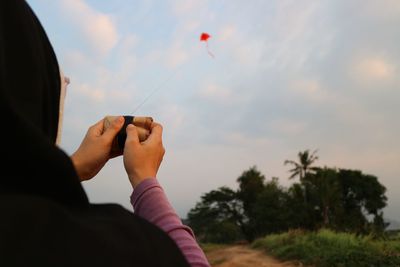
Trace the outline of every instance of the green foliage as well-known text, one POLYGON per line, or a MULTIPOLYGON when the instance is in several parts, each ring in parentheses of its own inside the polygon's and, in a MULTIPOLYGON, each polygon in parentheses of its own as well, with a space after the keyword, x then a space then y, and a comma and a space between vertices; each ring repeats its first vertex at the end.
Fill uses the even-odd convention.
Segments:
POLYGON ((288 188, 280 187, 278 178, 266 180, 264 175, 254 166, 245 171, 237 179, 239 189, 235 191, 227 187, 222 187, 204 194, 194 208, 189 211, 188 218, 189 224, 195 232, 201 242, 207 242, 227 243, 243 239, 250 241, 267 234, 284 232, 290 229, 302 228, 308 230, 317 230, 323 228, 329 228, 337 231, 352 232, 365 235, 370 234, 376 238, 383 236, 387 223, 384 222, 382 209, 386 206, 387 199, 385 195, 386 188, 378 182, 377 177, 363 173, 358 170, 351 170, 311 166, 319 157, 307 150, 298 154, 299 162, 285 160, 285 164, 294 165, 291 177, 300 176, 299 182, 293 184, 288 188))
POLYGON ((188 222, 197 236, 202 242, 221 243, 230 243, 243 238, 242 231, 239 226, 242 224, 242 219, 241 204, 237 200, 236 192, 226 187, 222 187, 217 190, 214 190, 202 196, 202 201, 196 204, 195 208, 191 209, 188 215, 188 222))
POLYGON ((294 168, 289 171, 293 174, 288 178, 291 179, 295 177, 298 175, 301 182, 305 176, 311 171, 315 168, 311 167, 311 166, 318 158, 316 155, 316 150, 312 153, 310 154, 309 150, 305 150, 304 152, 300 151, 298 155, 299 162, 298 162, 291 160, 285 160, 284 164, 286 165, 289 164, 294 166, 294 168))
POLYGON ((303 179, 302 184, 307 196, 307 205, 315 210, 310 209, 309 216, 313 217, 314 227, 306 229, 317 229, 323 227, 328 227, 339 231, 354 232, 364 234, 372 232, 377 235, 381 235, 387 225, 383 220, 383 215, 382 210, 386 205, 385 187, 379 183, 377 177, 364 174, 360 171, 354 170, 336 169, 324 167, 325 168, 315 168, 315 172, 307 174, 303 179), (372 221, 368 220, 368 216, 372 221))
POLYGON ((255 248, 264 249, 277 257, 286 260, 299 260, 308 265, 314 265, 318 267, 337 267, 386 266, 400 266, 400 241, 381 241, 375 240, 368 236, 361 237, 354 234, 344 233, 338 233, 324 229, 317 232, 306 232, 299 230, 290 231, 285 233, 270 235, 255 241, 252 245, 255 248))
MULTIPOLYGON (((280 186, 277 178, 273 178, 272 180, 265 183, 263 190, 258 193, 256 201, 249 206, 251 216, 249 222, 251 222, 252 229, 251 235, 246 236, 251 240, 256 237, 263 236, 266 234, 282 231, 283 229, 287 229, 288 221, 288 212, 283 212, 287 207, 287 200, 288 198, 285 189, 280 186)), ((250 233, 249 229, 248 233, 250 233)))

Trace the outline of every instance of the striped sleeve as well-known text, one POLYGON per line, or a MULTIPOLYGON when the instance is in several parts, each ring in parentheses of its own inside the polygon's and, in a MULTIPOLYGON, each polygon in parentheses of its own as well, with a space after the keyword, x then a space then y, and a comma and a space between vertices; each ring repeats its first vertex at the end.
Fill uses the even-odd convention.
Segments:
POLYGON ((196 241, 195 236, 190 227, 182 224, 182 222, 168 200, 163 189, 155 178, 149 178, 140 183, 134 190, 131 196, 131 203, 134 209, 134 213, 159 227, 171 237, 176 243, 191 266, 202 267, 210 267, 206 257, 196 241))

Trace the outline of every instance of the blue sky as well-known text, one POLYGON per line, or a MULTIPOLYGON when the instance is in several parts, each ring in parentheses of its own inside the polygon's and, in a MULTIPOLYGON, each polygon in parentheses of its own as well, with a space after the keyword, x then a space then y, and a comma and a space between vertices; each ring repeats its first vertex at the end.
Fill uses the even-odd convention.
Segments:
MULTIPOLYGON (((236 178, 245 170, 255 164, 268 178, 278 176, 283 185, 290 185, 288 169, 283 163, 285 159, 295 159, 299 150, 318 149, 319 166, 359 169, 366 173, 377 175, 388 190, 389 204, 385 211, 387 217, 400 221, 400 140, 400 125, 398 117, 400 110, 400 49, 400 2, 396 0, 313 1, 279 0, 264 1, 210 0, 127 1, 61 0, 28 0, 40 19, 52 43, 63 71, 71 80, 66 96, 62 148, 71 154, 79 145, 88 127, 106 115, 131 114, 149 95, 153 95, 134 114, 151 116, 164 125, 164 141, 167 152, 158 177, 179 215, 183 218, 203 193, 221 186, 236 187, 236 178), (210 33, 209 48, 216 58, 209 57, 204 43, 198 40, 202 32, 210 33)), ((96 178, 83 184, 92 202, 117 202, 128 208, 131 189, 123 168, 122 159, 112 159, 96 178)))

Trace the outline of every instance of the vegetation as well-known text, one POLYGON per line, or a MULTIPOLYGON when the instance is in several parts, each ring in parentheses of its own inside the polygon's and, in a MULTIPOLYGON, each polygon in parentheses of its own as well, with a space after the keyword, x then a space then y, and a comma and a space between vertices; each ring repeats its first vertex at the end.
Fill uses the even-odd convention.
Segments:
POLYGON ((292 179, 299 175, 300 181, 304 180, 303 179, 310 171, 315 170, 315 168, 310 166, 319 158, 315 155, 317 151, 314 151, 310 156, 309 150, 307 150, 303 152, 300 151, 298 154, 299 162, 298 162, 291 160, 285 160, 284 165, 290 164, 294 166, 294 168, 289 171, 293 174, 288 179, 292 179))
POLYGON ((338 266, 342 267, 383 266, 387 267, 394 266, 400 266, 400 240, 384 241, 375 240, 372 236, 358 236, 354 234, 346 233, 336 233, 330 230, 323 229, 316 232, 306 232, 302 230, 297 230, 291 231, 281 234, 273 234, 257 240, 251 246, 255 248, 266 249, 268 253, 285 260, 300 260, 303 264, 321 267, 333 267, 338 266))
POLYGON ((316 230, 323 228, 327 228, 337 231, 350 232, 358 234, 380 236, 382 235, 387 224, 384 222, 382 210, 386 205, 385 187, 378 182, 378 178, 372 175, 364 174, 360 171, 325 167, 317 167, 313 165, 318 158, 315 150, 312 154, 307 150, 298 154, 298 161, 287 160, 283 163, 293 165, 290 178, 300 177, 298 181, 294 183, 288 188, 281 186, 277 177, 266 180, 265 176, 254 167, 243 172, 241 176, 237 178, 238 189, 234 190, 227 187, 222 187, 204 194, 196 205, 188 214, 188 222, 201 242, 224 243, 230 243, 244 239, 250 241, 268 234, 279 233, 293 229, 316 230))
POLYGON ((200 243, 200 246, 204 253, 208 253, 208 252, 212 251, 226 247, 227 246, 223 244, 207 243, 200 243))

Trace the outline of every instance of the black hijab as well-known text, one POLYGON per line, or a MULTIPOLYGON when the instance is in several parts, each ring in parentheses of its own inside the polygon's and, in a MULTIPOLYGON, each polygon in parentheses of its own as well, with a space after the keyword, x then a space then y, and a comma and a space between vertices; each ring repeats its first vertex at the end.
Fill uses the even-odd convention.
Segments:
POLYGON ((56 57, 49 41, 38 19, 24 0, 0 0, 0 103, 1 143, 0 147, 2 155, 0 173, 0 266, 189 266, 174 242, 160 229, 119 206, 114 204, 95 205, 89 203, 68 155, 54 145, 57 133, 60 93, 60 75, 56 57))

